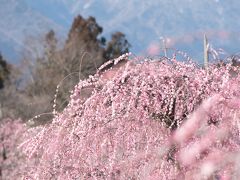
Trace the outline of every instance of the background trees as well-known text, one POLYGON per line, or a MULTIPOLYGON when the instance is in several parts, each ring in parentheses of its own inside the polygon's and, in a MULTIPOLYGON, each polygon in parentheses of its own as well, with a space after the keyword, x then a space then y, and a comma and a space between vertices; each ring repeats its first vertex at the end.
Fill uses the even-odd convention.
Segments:
MULTIPOLYGON (((80 79, 84 79, 96 72, 97 68, 107 61, 129 51, 130 45, 123 33, 119 32, 114 33, 108 42, 105 38, 101 36, 103 29, 96 21, 94 17, 83 18, 83 17, 79 15, 73 21, 66 40, 63 44, 60 44, 55 32, 51 29, 40 41, 39 39, 36 47, 38 47, 23 55, 20 71, 13 79, 14 82, 9 88, 2 99, 9 102, 4 103, 13 111, 3 111, 6 116, 20 117, 23 119, 29 119, 42 113, 50 113, 41 120, 46 120, 51 119, 51 113, 53 110, 54 97, 56 93, 56 89, 58 86, 58 90, 56 104, 56 110, 61 111, 68 104, 70 92, 80 79), (14 103, 12 100, 7 100, 6 94, 14 99, 14 103)), ((3 86, 2 75, 0 78, 0 88, 3 86)), ((5 78, 8 72, 9 71, 3 70, 3 75, 5 78)), ((33 47, 33 42, 30 41, 30 48, 33 47)))
POLYGON ((114 32, 116 33, 112 34, 111 40, 107 43, 107 45, 106 49, 104 53, 104 57, 107 59, 111 59, 119 57, 119 56, 128 52, 129 52, 130 45, 127 40, 124 34, 120 32, 114 32))
POLYGON ((9 80, 10 73, 11 69, 10 71, 10 66, 3 57, 1 53, 0 54, 0 89, 4 88, 5 83, 9 80))

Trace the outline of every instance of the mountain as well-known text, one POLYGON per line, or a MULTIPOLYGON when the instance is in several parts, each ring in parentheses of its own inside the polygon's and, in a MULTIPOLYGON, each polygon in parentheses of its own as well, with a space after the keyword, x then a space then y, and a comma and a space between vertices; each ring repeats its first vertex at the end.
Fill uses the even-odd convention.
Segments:
POLYGON ((13 51, 22 47, 24 40, 27 36, 44 33, 49 29, 55 29, 64 39, 73 19, 78 13, 85 17, 92 16, 96 17, 97 21, 104 29, 103 35, 109 38, 111 34, 116 31, 120 31, 126 34, 128 39, 132 45, 132 49, 133 53, 138 54, 144 53, 151 43, 161 44, 160 38, 164 38, 167 46, 176 48, 186 52, 194 58, 201 59, 202 55, 202 44, 203 34, 206 33, 210 41, 216 48, 220 47, 230 53, 234 53, 238 51, 238 46, 240 42, 239 34, 240 24, 239 18, 240 14, 238 7, 240 7, 240 1, 236 0, 227 1, 223 0, 203 0, 199 1, 187 0, 157 0, 132 0, 130 1, 116 0, 43 0, 39 1, 25 0, 0 0, 1 4, 0 9, 0 15, 4 15, 0 22, 0 48, 6 55, 10 54, 2 47, 7 47, 13 51))
POLYGON ((26 41, 27 41, 33 37, 41 36, 50 29, 53 29, 60 34, 65 34, 66 28, 60 24, 57 23, 53 20, 35 10, 24 0, 0 0, 1 5, 0 6, 0 18, 1 16, 0 25, 0 51, 2 51, 3 55, 7 57, 10 61, 17 60, 20 58, 21 53, 23 49, 29 49, 26 45, 26 41))
POLYGON ((237 7, 240 7, 240 1, 236 0, 227 1, 219 0, 203 0, 199 1, 187 0, 171 0, 173 1, 163 0, 159 1, 151 0, 146 1, 142 0, 120 1, 101 0, 101 1, 93 0, 84 5, 84 1, 81 5, 78 5, 79 11, 74 11, 76 14, 80 12, 84 15, 87 16, 92 14, 99 18, 99 20, 107 32, 112 32, 114 28, 126 33, 133 45, 133 50, 137 52, 146 50, 150 43, 154 41, 160 43, 160 37, 164 37, 168 42, 168 46, 177 48, 188 53, 192 56, 198 58, 202 57, 202 44, 203 34, 206 33, 210 41, 216 48, 221 47, 230 53, 234 53, 238 50, 238 46, 240 42, 238 29, 240 28, 240 22, 237 20, 240 16, 240 12, 237 7))

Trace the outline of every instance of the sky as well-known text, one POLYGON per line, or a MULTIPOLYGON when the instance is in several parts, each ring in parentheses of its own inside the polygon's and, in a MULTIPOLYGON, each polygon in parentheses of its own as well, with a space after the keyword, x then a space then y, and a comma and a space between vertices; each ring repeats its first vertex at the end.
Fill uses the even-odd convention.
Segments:
POLYGON ((223 49, 226 55, 237 53, 239 51, 240 35, 239 37, 240 23, 238 20, 240 16, 240 12, 238 8, 240 5, 240 0, 185 0, 127 0, 66 0, 0 0, 0 13, 1 17, 0 22, 0 52, 12 62, 18 61, 22 56, 24 50, 38 49, 33 44, 27 45, 28 40, 32 37, 42 37, 48 30, 53 29, 57 32, 59 39, 64 41, 74 17, 79 14, 85 17, 91 16, 95 17, 99 25, 103 27, 103 35, 108 38, 116 31, 120 31, 124 33, 132 46, 131 51, 137 55, 147 55, 149 48, 155 47, 155 52, 157 56, 163 53, 156 50, 163 47, 163 39, 167 48, 173 48, 185 52, 194 59, 200 62, 202 58, 203 50, 203 34, 207 34, 209 42, 214 49, 223 49))

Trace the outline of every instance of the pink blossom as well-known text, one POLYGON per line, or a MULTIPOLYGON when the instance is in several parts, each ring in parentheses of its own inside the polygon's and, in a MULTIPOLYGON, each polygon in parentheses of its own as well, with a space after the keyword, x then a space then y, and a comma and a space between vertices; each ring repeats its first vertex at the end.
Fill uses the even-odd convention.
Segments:
POLYGON ((150 61, 139 62, 134 58, 129 62, 117 65, 123 59, 130 59, 127 55, 116 60, 115 66, 110 70, 101 71, 106 65, 102 66, 97 74, 84 81, 80 81, 72 93, 70 102, 63 112, 56 115, 52 122, 44 126, 29 129, 28 134, 19 148, 30 158, 26 162, 25 168, 22 172, 26 179, 181 179, 228 178, 236 177, 240 173, 238 169, 239 163, 236 159, 239 155, 239 142, 240 126, 239 120, 240 110, 239 75, 232 77, 227 67, 217 67, 213 65, 209 66, 208 71, 200 68, 194 63, 179 62, 175 59, 171 60, 165 59, 150 61), (83 97, 85 89, 87 95, 83 97))

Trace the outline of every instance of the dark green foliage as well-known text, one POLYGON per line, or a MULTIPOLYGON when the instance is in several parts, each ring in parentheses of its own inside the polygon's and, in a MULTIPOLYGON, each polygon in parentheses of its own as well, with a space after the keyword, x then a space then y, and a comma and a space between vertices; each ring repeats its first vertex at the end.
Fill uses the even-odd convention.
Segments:
POLYGON ((120 32, 117 32, 112 35, 111 41, 108 42, 105 52, 105 54, 104 54, 106 59, 112 59, 120 56, 121 55, 126 53, 129 52, 129 49, 131 46, 127 40, 124 34, 120 32))
POLYGON ((10 66, 3 57, 1 53, 0 54, 0 89, 4 88, 5 83, 8 79, 9 81, 10 70, 10 66))

